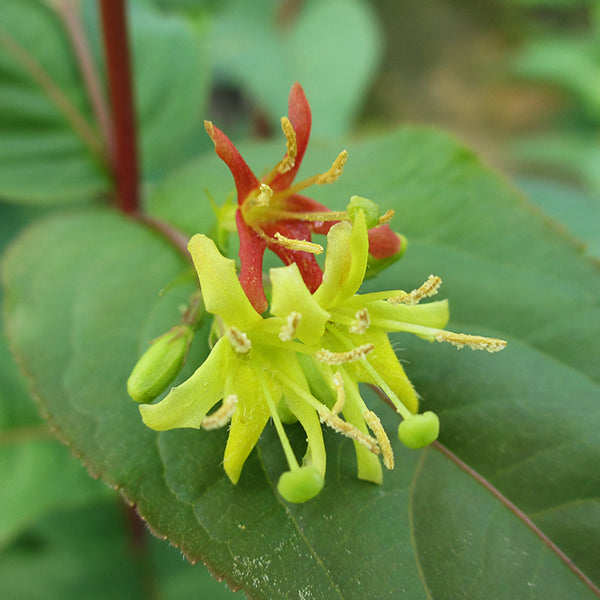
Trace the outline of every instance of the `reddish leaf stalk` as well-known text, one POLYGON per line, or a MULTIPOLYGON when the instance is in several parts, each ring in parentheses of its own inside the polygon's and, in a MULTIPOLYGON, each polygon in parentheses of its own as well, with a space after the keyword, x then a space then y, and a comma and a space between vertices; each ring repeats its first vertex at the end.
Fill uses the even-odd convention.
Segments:
POLYGON ((125 0, 100 0, 103 37, 113 122, 115 159, 114 168, 119 208, 126 214, 136 214, 139 209, 138 165, 137 158, 136 133, 127 26, 125 4, 125 0))

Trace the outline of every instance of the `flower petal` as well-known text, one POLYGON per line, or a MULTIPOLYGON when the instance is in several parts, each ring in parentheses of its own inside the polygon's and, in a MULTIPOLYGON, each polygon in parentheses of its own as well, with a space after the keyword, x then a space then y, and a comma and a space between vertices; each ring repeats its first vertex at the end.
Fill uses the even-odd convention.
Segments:
POLYGON ((364 279, 368 255, 368 236, 365 221, 364 214, 360 211, 352 225, 347 222, 339 222, 331 228, 327 237, 328 245, 322 284, 315 293, 314 296, 321 306, 326 309, 351 297, 357 292, 364 279))
POLYGON ((296 135, 297 153, 294 167, 284 173, 277 174, 271 183, 271 188, 276 192, 286 189, 289 187, 295 178, 301 163, 308 144, 311 129, 312 121, 310 106, 302 88, 299 83, 295 82, 291 89, 288 100, 288 116, 296 135))
POLYGON ((252 306, 241 285, 236 275, 235 262, 222 256, 218 250, 213 240, 202 234, 197 234, 191 238, 188 245, 200 282, 204 304, 208 312, 220 316, 229 327, 234 325, 243 331, 260 321, 261 317, 252 306))
POLYGON ((331 315, 320 306, 313 297, 303 281, 297 265, 294 263, 286 267, 273 268, 269 271, 273 289, 270 312, 275 316, 286 318, 295 311, 301 315, 296 331, 296 337, 302 341, 309 344, 317 342, 323 334, 325 329, 325 324, 331 315))
MULTIPOLYGON (((227 444, 224 455, 224 468, 229 478, 234 484, 238 482, 243 466, 248 456, 256 444, 264 428, 270 417, 270 412, 259 380, 255 372, 255 368, 261 368, 252 364, 253 360, 236 359, 236 372, 234 388, 227 393, 235 393, 238 399, 236 410, 232 417, 227 444)), ((265 374, 271 394, 275 402, 278 402, 281 393, 279 387, 265 374)))
POLYGON ((258 189, 259 185, 258 180, 231 141, 221 130, 216 127, 209 121, 205 121, 204 124, 207 132, 211 138, 215 145, 215 150, 217 154, 227 165, 233 175, 238 195, 238 204, 242 204, 246 197, 253 191, 258 189))
POLYGON ((159 403, 142 405, 138 408, 146 425, 154 430, 161 431, 177 428, 200 428, 203 419, 211 408, 224 396, 224 377, 223 372, 227 342, 225 338, 221 338, 214 347, 208 357, 192 376, 179 386, 172 388, 168 395, 159 403))
POLYGON ((242 287, 252 305, 258 313, 264 312, 268 305, 264 290, 263 281, 263 259, 266 246, 266 241, 261 238, 243 219, 242 211, 238 210, 236 214, 236 220, 240 244, 239 254, 241 267, 239 280, 242 287))
MULTIPOLYGON (((286 265, 297 264, 303 279, 309 290, 313 292, 321 285, 323 273, 313 254, 305 251, 291 249, 278 244, 273 243, 268 245, 269 249, 273 251, 286 265)), ((292 240, 311 241, 311 233, 309 225, 305 222, 281 221, 273 225, 265 226, 264 231, 273 238, 276 232, 292 240)))

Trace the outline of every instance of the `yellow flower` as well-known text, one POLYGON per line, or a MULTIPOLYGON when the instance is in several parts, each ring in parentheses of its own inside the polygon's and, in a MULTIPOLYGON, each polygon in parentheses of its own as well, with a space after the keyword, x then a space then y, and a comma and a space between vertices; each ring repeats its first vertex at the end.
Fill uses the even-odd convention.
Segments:
POLYGON ((360 479, 382 482, 381 455, 385 466, 393 469, 394 461, 391 444, 376 414, 365 405, 357 385, 362 382, 377 386, 386 394, 404 420, 399 427, 399 438, 409 447, 421 447, 436 439, 439 427, 437 416, 430 412, 418 416, 418 397, 389 343, 388 332, 410 332, 429 340, 443 341, 496 351, 504 347, 505 341, 445 332, 449 309, 446 301, 418 304, 421 299, 435 294, 441 281, 432 275, 422 287, 409 293, 399 290, 357 295, 367 267, 369 242, 365 211, 352 209, 353 222, 339 222, 330 229, 322 284, 311 294, 296 264, 270 270, 272 289, 271 317, 264 318, 254 309, 237 278, 234 261, 222 257, 211 239, 203 235, 193 236, 188 247, 197 270, 206 310, 214 315, 219 338, 207 359, 187 381, 175 388, 159 403, 139 406, 144 421, 151 429, 162 430, 185 427, 211 429, 231 424, 224 457, 224 469, 233 483, 238 481, 244 463, 270 418, 274 423, 290 469, 279 479, 278 490, 287 501, 302 502, 314 497, 324 485, 326 458, 320 422, 354 440, 360 479), (307 449, 301 466, 294 455, 282 422, 298 419, 307 434, 307 449), (221 406, 209 413, 222 400, 221 406))

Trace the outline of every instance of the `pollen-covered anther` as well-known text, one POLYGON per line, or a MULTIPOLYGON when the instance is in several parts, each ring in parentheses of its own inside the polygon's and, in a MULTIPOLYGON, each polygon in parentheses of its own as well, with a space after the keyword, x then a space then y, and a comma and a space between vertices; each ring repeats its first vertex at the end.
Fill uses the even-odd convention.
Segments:
POLYGON ((391 221, 395 214, 395 212, 393 209, 389 209, 379 218, 378 225, 382 225, 387 223, 391 221))
POLYGON ((320 420, 337 432, 356 441, 365 447, 374 454, 380 454, 381 451, 376 439, 362 432, 354 426, 324 407, 319 412, 320 420))
POLYGON ((343 409, 345 402, 345 392, 342 375, 337 371, 332 378, 333 384, 336 392, 337 398, 335 403, 331 411, 334 415, 338 415, 343 409))
POLYGON ((353 350, 345 352, 333 352, 326 349, 321 349, 315 353, 315 358, 320 362, 331 365, 339 365, 356 361, 361 359, 374 349, 374 346, 371 342, 363 345, 355 347, 353 350))
POLYGON ((227 337, 233 348, 235 352, 241 354, 245 354, 249 353, 252 347, 251 341, 246 334, 235 327, 230 327, 226 332, 227 337))
POLYGON ((370 325, 370 318, 368 310, 365 306, 357 312, 355 316, 356 320, 354 324, 349 327, 349 332, 355 334, 364 334, 370 325))
POLYGON ((322 174, 317 178, 316 183, 318 185, 328 184, 337 181, 342 174, 343 173, 343 169, 348 157, 348 154, 346 150, 343 150, 337 157, 328 171, 322 174))
POLYGON ((467 346, 475 350, 485 350, 491 353, 503 350, 507 344, 506 340, 481 336, 456 333, 442 330, 438 332, 435 336, 436 341, 441 342, 448 342, 460 349, 467 346))
POLYGON ((280 339, 285 342, 290 341, 295 337, 296 331, 302 317, 301 313, 296 312, 294 311, 289 314, 287 318, 286 323, 281 329, 280 333, 278 334, 280 339))
POLYGON ((402 294, 389 299, 387 300, 391 304, 395 304, 416 305, 424 298, 433 296, 437 293, 442 282, 440 277, 432 275, 430 275, 426 281, 418 288, 413 290, 409 293, 402 294))
POLYGON ((287 117, 281 117, 281 126, 286 139, 287 154, 277 166, 277 171, 282 174, 287 172, 292 169, 295 165, 297 154, 297 144, 295 132, 291 123, 287 117))
POLYGON ((284 236, 280 233, 276 232, 274 236, 276 243, 293 250, 308 252, 314 254, 321 254, 323 251, 323 247, 318 244, 304 240, 291 239, 284 236))
POLYGON ((238 397, 233 393, 223 400, 222 406, 212 413, 203 419, 201 425, 204 430, 213 430, 221 428, 227 425, 231 419, 238 403, 238 397))
POLYGON ((371 430, 374 434, 381 450, 383 460, 385 467, 391 470, 394 468, 394 457, 390 441, 384 429, 378 416, 373 411, 367 411, 362 415, 371 430))
POLYGON ((273 195, 273 191, 271 187, 261 182, 258 195, 251 199, 250 198, 249 204, 250 206, 263 207, 269 207, 271 199, 273 195))

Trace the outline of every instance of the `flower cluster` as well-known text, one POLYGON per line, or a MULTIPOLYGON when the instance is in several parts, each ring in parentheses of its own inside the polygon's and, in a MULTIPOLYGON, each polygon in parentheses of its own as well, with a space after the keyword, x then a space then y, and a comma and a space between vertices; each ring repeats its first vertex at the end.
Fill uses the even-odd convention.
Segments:
MULTIPOLYGON (((297 82, 292 88, 289 97, 289 116, 281 119, 282 129, 287 141, 287 152, 273 169, 259 181, 228 137, 210 121, 205 122, 206 130, 214 143, 217 155, 227 164, 235 180, 238 207, 236 221, 240 243, 240 282, 255 309, 261 313, 268 308, 263 286, 263 258, 266 247, 276 253, 285 264, 297 264, 303 279, 310 291, 314 292, 321 283, 322 273, 314 255, 323 252, 323 247, 310 241, 312 233, 326 234, 335 222, 350 219, 346 212, 334 212, 312 199, 299 193, 312 185, 322 185, 335 182, 341 175, 348 156, 345 150, 341 152, 327 171, 294 183, 308 144, 312 121, 310 107, 301 86, 297 82)), ((370 253, 374 260, 382 260, 401 256, 404 250, 402 237, 391 230, 387 224, 394 212, 389 210, 369 231, 370 253)))
POLYGON ((363 294, 356 294, 364 278, 368 256, 368 233, 364 211, 358 211, 352 224, 343 221, 332 226, 327 236, 327 251, 322 284, 311 294, 296 264, 271 269, 272 299, 269 316, 264 317, 255 310, 237 278, 234 261, 222 257, 212 239, 198 233, 190 240, 189 249, 197 271, 206 310, 215 316, 220 337, 206 360, 188 380, 173 389, 161 402, 139 406, 145 424, 158 431, 185 427, 211 429, 229 424, 229 435, 224 456, 224 468, 231 481, 237 483, 244 463, 269 419, 273 420, 290 468, 279 480, 279 492, 290 502, 304 502, 318 493, 323 485, 326 461, 321 422, 354 441, 360 478, 380 483, 382 479, 381 456, 387 469, 394 466, 393 448, 376 414, 366 406, 357 387, 360 382, 376 385, 388 396, 403 419, 398 437, 411 448, 426 445, 437 437, 438 423, 434 413, 417 414, 418 398, 388 340, 388 332, 410 332, 429 340, 444 341, 494 351, 505 346, 501 340, 451 333, 443 329, 448 319, 447 301, 419 304, 420 300, 435 293, 441 281, 434 276, 418 289, 408 293, 401 290, 363 294), (287 438, 282 422, 299 421, 307 435, 307 448, 301 466, 287 438))
POLYGON ((197 233, 187 245, 197 272, 205 311, 213 316, 217 340, 206 360, 192 376, 155 404, 148 403, 165 389, 181 364, 199 315, 195 306, 184 323, 156 341, 138 363, 129 381, 129 394, 139 402, 144 424, 158 431, 180 428, 212 429, 229 426, 229 434, 224 453, 224 469, 233 484, 238 482, 245 462, 270 419, 274 423, 289 469, 279 478, 278 491, 288 502, 303 502, 315 497, 324 486, 326 463, 322 424, 354 440, 359 478, 381 484, 384 467, 394 469, 393 447, 377 415, 365 403, 358 388, 361 382, 378 387, 402 417, 397 436, 407 447, 418 448, 431 444, 438 436, 439 422, 434 412, 418 413, 418 397, 388 339, 389 332, 407 332, 429 340, 496 352, 506 346, 503 340, 449 332, 444 329, 449 317, 447 301, 419 302, 436 294, 442 280, 432 275, 420 287, 409 292, 398 290, 358 294, 373 257, 386 259, 398 255, 400 238, 384 223, 374 202, 354 196, 345 211, 333 212, 296 192, 313 183, 326 183, 338 178, 347 154, 341 153, 329 171, 299 184, 292 184, 307 144, 310 127, 310 110, 300 86, 296 84, 290 96, 290 119, 281 120, 288 142, 286 157, 259 183, 228 138, 210 123, 206 125, 219 155, 231 167, 238 193, 237 225, 240 238, 241 273, 238 279, 235 262, 222 256, 212 238, 197 233), (286 266, 270 269, 271 301, 268 306, 263 286, 262 258, 266 247, 279 254, 286 266), (306 434, 307 448, 299 461, 287 437, 284 424, 299 422, 306 434), (315 261, 311 233, 327 233, 327 247, 323 271, 315 261))

